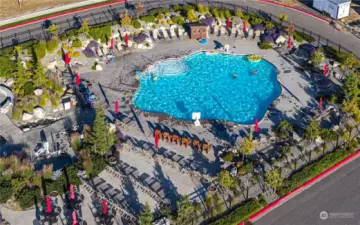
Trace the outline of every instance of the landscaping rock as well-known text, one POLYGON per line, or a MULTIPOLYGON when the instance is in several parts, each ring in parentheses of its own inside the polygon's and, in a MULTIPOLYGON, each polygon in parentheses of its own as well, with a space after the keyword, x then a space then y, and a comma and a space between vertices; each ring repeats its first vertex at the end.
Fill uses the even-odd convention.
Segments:
POLYGON ((96 70, 98 71, 102 71, 103 69, 101 65, 96 65, 96 70))
POLYGON ((40 96, 43 92, 43 90, 41 89, 36 89, 35 88, 34 93, 36 96, 40 96))
POLYGON ((11 78, 7 80, 6 79, 5 86, 10 87, 14 84, 14 79, 11 78))
POLYGON ((33 117, 33 115, 28 113, 23 113, 22 118, 23 121, 28 121, 32 119, 33 117))
POLYGON ((46 112, 43 108, 39 107, 38 107, 34 108, 34 110, 33 115, 37 118, 41 119, 45 118, 46 112))

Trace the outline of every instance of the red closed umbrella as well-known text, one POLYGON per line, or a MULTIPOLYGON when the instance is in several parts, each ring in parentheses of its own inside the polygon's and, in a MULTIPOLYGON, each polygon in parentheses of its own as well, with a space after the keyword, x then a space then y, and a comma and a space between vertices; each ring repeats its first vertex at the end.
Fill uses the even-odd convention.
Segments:
POLYGON ((292 48, 291 47, 291 37, 289 35, 288 42, 288 49, 292 48))
POLYGON ((80 78, 78 73, 76 73, 76 85, 79 86, 80 84, 80 78))
POLYGON ((158 148, 159 142, 159 134, 157 133, 155 133, 155 147, 158 148))
POLYGON ((49 196, 46 196, 46 200, 47 210, 46 211, 47 213, 51 213, 52 211, 51 200, 49 196))
POLYGON ((321 114, 322 110, 322 97, 320 97, 319 102, 319 111, 321 114))
POLYGON ((118 100, 116 100, 115 103, 115 114, 118 114, 118 100))
POLYGON ((227 28, 230 28, 230 22, 231 24, 230 18, 227 18, 227 28))
POLYGON ((65 56, 65 64, 68 65, 69 65, 70 61, 70 58, 68 53, 66 53, 65 56))
POLYGON ((108 201, 104 200, 102 202, 103 213, 104 215, 107 214, 107 202, 108 201))
POLYGON ((128 40, 129 38, 127 32, 125 35, 125 44, 128 45, 128 40))
POLYGON ((73 223, 71 224, 75 225, 79 225, 78 224, 76 213, 74 210, 72 214, 73 223))
POLYGON ((75 198, 74 185, 72 184, 70 184, 70 199, 74 200, 75 198))
POLYGON ((114 40, 115 39, 111 38, 110 43, 110 49, 113 49, 114 47, 114 40))
POLYGON ((258 123, 258 119, 255 119, 255 132, 258 133, 259 132, 258 123))
POLYGON ((245 34, 246 31, 247 23, 245 19, 243 22, 243 31, 245 34))
POLYGON ((327 74, 328 65, 326 64, 324 64, 323 71, 323 76, 326 76, 327 74))

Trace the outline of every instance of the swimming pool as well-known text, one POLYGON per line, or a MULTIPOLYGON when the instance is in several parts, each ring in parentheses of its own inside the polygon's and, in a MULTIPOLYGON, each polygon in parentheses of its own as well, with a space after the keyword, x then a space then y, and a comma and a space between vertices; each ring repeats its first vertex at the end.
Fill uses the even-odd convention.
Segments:
POLYGON ((263 59, 258 62, 251 62, 244 56, 217 53, 213 54, 208 54, 205 52, 198 52, 181 59, 174 59, 162 61, 150 66, 147 70, 142 72, 139 78, 140 84, 133 98, 133 104, 139 109, 143 111, 167 114, 175 118, 183 120, 191 120, 193 112, 201 112, 201 120, 211 119, 222 120, 243 124, 253 124, 256 119, 261 120, 264 116, 269 106, 281 93, 281 88, 277 80, 277 70, 275 66, 263 59), (239 76, 234 78, 234 72, 239 76), (255 70, 257 71, 256 75, 252 75, 255 70))

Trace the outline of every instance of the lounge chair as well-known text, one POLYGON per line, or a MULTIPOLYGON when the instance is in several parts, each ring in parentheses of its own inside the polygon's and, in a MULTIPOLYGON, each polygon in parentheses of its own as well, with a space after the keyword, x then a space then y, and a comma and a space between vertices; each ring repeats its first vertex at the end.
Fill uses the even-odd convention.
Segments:
POLYGON ((169 40, 169 37, 166 29, 164 28, 161 29, 163 37, 165 40, 169 40))
POLYGON ((170 36, 172 39, 176 37, 175 29, 176 28, 172 27, 170 29, 170 36))
POLYGON ((216 24, 213 28, 213 33, 215 36, 219 36, 219 28, 216 24))
POLYGON ((232 27, 231 30, 231 36, 236 37, 237 31, 236 27, 232 27))
POLYGON ((254 30, 253 29, 249 29, 248 32, 248 37, 249 37, 253 38, 254 34, 254 30))
POLYGON ((158 30, 157 29, 153 29, 155 30, 152 30, 152 36, 154 40, 155 41, 159 40, 158 34, 158 30))
POLYGON ((227 31, 225 27, 222 26, 220 29, 220 36, 223 35, 227 35, 227 31))
POLYGON ((95 50, 98 56, 101 57, 103 56, 103 53, 101 49, 97 48, 95 49, 97 50, 95 50))

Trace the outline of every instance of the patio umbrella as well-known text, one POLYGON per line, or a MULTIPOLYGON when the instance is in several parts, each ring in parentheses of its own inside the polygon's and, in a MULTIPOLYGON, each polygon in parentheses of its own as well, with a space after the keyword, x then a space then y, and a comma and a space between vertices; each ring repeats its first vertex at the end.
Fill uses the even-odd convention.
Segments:
POLYGON ((326 76, 327 74, 328 65, 326 64, 324 64, 323 71, 323 76, 326 76))
POLYGON ((229 17, 228 19, 227 17, 227 27, 229 30, 230 26, 230 22, 231 22, 229 17))
POLYGON ((75 199, 74 185, 72 184, 70 184, 70 199, 73 200, 75 199))
POLYGON ((155 133, 155 147, 158 148, 159 140, 159 134, 157 133, 155 133))
POLYGON ((128 45, 128 40, 129 38, 127 32, 125 35, 125 44, 128 45))
POLYGON ((255 119, 255 132, 258 133, 259 132, 258 123, 258 119, 255 119))
POLYGON ((107 213, 107 201, 105 200, 102 201, 103 214, 106 215, 107 213))
POLYGON ((79 225, 78 224, 76 213, 77 212, 73 211, 72 214, 73 223, 71 224, 75 225, 79 225))
POLYGON ((76 75, 76 85, 79 86, 80 84, 80 78, 78 73, 76 73, 75 77, 76 75))
POLYGON ((114 47, 114 40, 115 39, 111 38, 110 43, 110 49, 113 49, 114 47))
POLYGON ((115 114, 118 114, 118 100, 116 100, 115 103, 115 114))
POLYGON ((245 19, 243 22, 243 31, 245 34, 246 30, 247 23, 245 19))
POLYGON ((288 42, 288 49, 292 48, 291 47, 291 37, 289 35, 288 42))
POLYGON ((46 211, 47 213, 51 213, 52 211, 51 200, 49 196, 46 196, 46 200, 47 210, 46 211))
POLYGON ((69 65, 70 61, 70 58, 68 53, 66 53, 65 56, 65 64, 68 65, 69 65))
POLYGON ((319 102, 319 111, 321 114, 322 110, 322 97, 320 97, 319 102))

